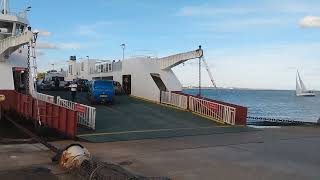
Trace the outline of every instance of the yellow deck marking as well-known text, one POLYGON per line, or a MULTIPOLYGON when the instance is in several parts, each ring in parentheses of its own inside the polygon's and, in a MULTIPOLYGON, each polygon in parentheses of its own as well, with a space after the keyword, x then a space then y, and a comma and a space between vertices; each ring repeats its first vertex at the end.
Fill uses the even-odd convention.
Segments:
POLYGON ((200 114, 196 112, 192 112, 192 114, 194 114, 198 116, 202 117, 206 119, 208 119, 220 124, 227 124, 223 122, 222 122, 212 118, 213 117, 210 117, 200 114))
POLYGON ((144 101, 145 101, 159 105, 170 108, 182 111, 188 111, 188 110, 173 106, 165 104, 159 103, 160 102, 150 100, 143 98, 131 95, 130 96, 130 97, 144 101))
POLYGON ((222 128, 230 127, 234 127, 232 126, 205 126, 207 127, 190 128, 180 128, 164 129, 147 130, 125 131, 116 132, 104 133, 100 133, 84 134, 78 135, 78 137, 85 137, 92 136, 109 135, 116 135, 120 134, 135 133, 152 132, 168 131, 183 130, 188 130, 205 129, 206 129, 224 127, 222 128))

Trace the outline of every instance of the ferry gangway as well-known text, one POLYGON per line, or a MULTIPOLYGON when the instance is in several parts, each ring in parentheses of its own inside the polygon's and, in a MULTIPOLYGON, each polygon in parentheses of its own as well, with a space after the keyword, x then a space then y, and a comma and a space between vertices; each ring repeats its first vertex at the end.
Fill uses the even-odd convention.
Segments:
POLYGON ((57 105, 64 107, 71 110, 77 111, 77 123, 88 128, 95 130, 96 111, 96 109, 97 108, 78 103, 63 99, 62 98, 58 96, 57 99, 57 105))

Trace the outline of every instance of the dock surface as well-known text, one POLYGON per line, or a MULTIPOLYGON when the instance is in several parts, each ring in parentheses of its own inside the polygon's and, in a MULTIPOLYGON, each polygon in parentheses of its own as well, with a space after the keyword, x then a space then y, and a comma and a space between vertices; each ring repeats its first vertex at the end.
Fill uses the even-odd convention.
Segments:
MULTIPOLYGON (((273 129, 264 129, 260 131, 254 131, 242 133, 231 133, 207 135, 180 137, 165 139, 151 139, 132 141, 124 141, 104 143, 89 143, 81 142, 81 144, 88 148, 90 152, 100 160, 122 164, 126 164, 125 167, 133 172, 140 173, 151 177, 162 176, 166 176, 175 180, 224 180, 228 179, 247 180, 319 180, 320 174, 319 170, 320 164, 320 158, 319 154, 320 144, 320 127, 284 127, 273 129)), ((65 141, 61 142, 56 142, 57 145, 62 145, 73 143, 70 141, 65 141)))
MULTIPOLYGON (((115 96, 115 104, 111 105, 94 105, 96 108, 96 131, 91 131, 84 128, 79 128, 78 133, 79 138, 92 142, 106 142, 132 140, 145 139, 164 138, 188 136, 229 133, 253 131, 254 129, 246 127, 234 127, 220 124, 206 118, 195 115, 190 112, 184 111, 142 100, 127 96, 115 96)), ((49 91, 44 93, 70 100, 71 97, 69 92, 61 91, 49 91)), ((76 101, 80 103, 92 106, 87 99, 86 92, 82 93, 78 93, 76 101)))

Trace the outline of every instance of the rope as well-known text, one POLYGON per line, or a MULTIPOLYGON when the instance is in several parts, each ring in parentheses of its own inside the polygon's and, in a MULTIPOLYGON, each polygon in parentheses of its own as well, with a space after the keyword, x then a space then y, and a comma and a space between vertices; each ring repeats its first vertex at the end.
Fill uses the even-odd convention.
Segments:
POLYGON ((19 124, 17 123, 13 120, 6 114, 3 114, 4 117, 10 122, 24 133, 32 138, 38 142, 42 144, 54 152, 56 152, 54 153, 60 152, 58 148, 53 145, 49 143, 45 140, 39 137, 33 133, 29 130, 25 128, 19 124))

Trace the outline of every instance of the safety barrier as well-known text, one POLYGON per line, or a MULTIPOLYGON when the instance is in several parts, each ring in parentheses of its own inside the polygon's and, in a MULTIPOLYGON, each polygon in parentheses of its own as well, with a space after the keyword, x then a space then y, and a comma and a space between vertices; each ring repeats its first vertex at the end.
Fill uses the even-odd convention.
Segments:
POLYGON ((95 130, 96 109, 96 108, 89 106, 77 103, 67 100, 63 99, 58 96, 57 99, 57 105, 76 111, 77 111, 77 123, 88 128, 95 130))
POLYGON ((217 121, 228 124, 232 125, 236 125, 235 120, 236 109, 232 107, 217 103, 209 101, 195 97, 190 96, 189 99, 189 108, 191 111, 207 117, 212 118, 217 121))
POLYGON ((49 95, 40 93, 38 92, 33 92, 33 95, 36 99, 44 101, 50 103, 54 104, 55 103, 54 100, 54 96, 49 95))
POLYGON ((0 94, 4 94, 6 96, 6 100, 0 103, 1 108, 5 110, 12 110, 20 114, 26 118, 32 119, 36 121, 40 121, 42 125, 55 129, 60 132, 71 137, 75 137, 77 130, 77 116, 76 111, 66 108, 59 106, 55 104, 40 100, 27 95, 22 94, 12 90, 0 90, 0 94))
POLYGON ((176 94, 171 92, 161 91, 161 96, 160 100, 162 104, 166 104, 170 105, 186 110, 188 109, 188 97, 184 95, 176 94))
POLYGON ((160 103, 166 104, 184 109, 209 118, 220 122, 232 125, 246 125, 247 119, 247 108, 233 104, 227 103, 206 98, 192 95, 184 93, 180 91, 171 91, 173 92, 161 91, 160 103))

